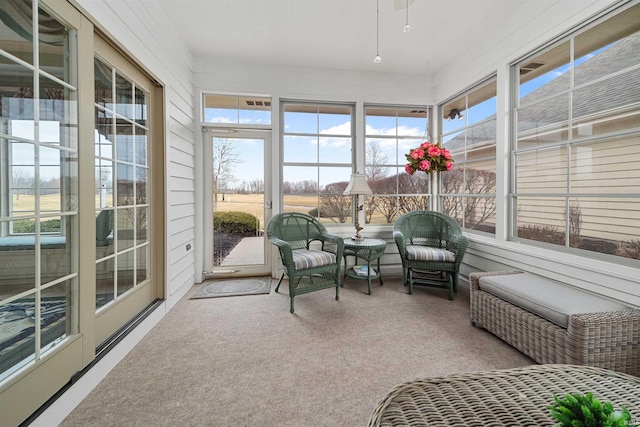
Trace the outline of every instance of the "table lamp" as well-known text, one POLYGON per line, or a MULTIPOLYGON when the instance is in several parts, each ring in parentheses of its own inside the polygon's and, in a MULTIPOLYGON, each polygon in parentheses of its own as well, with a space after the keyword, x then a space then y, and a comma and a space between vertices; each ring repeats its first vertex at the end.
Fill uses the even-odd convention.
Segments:
POLYGON ((363 195, 371 195, 373 193, 367 182, 366 176, 364 174, 356 173, 351 175, 350 181, 343 194, 346 195, 355 195, 356 197, 355 225, 356 234, 355 235, 354 240, 360 242, 365 239, 359 234, 362 229, 359 224, 359 212, 363 210, 364 206, 360 201, 358 196, 363 195))

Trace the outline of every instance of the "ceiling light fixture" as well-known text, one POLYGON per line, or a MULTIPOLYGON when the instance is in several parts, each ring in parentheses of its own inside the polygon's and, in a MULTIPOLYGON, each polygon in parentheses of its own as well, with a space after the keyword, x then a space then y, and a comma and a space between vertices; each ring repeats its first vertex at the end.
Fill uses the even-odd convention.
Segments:
POLYGON ((373 61, 376 65, 382 62, 382 59, 379 54, 379 0, 376 0, 377 5, 376 14, 376 55, 373 61))
POLYGON ((403 29, 403 32, 407 33, 410 32, 411 28, 411 27, 409 24, 409 0, 406 0, 406 24, 403 29))
POLYGON ((465 117, 464 116, 460 110, 456 109, 452 109, 446 117, 446 119, 447 121, 455 119, 456 117, 460 120, 461 120, 465 117))

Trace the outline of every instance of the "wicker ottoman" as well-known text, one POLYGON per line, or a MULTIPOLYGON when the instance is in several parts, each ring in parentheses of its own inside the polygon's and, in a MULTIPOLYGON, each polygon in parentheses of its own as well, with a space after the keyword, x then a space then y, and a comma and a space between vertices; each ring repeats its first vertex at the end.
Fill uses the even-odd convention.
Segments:
POLYGON ((630 411, 633 423, 640 421, 640 378, 599 368, 570 365, 536 365, 528 367, 459 374, 413 380, 395 387, 380 401, 370 417, 369 426, 426 426, 433 427, 456 426, 552 426, 554 422, 547 407, 554 402, 553 396, 563 397, 569 393, 591 393, 603 402, 611 402, 617 411, 622 405, 630 411))
MULTIPOLYGON (((640 376, 640 310, 632 309, 617 311, 595 312, 568 315, 567 326, 563 327, 539 315, 522 308, 512 302, 496 296, 482 289, 482 277, 502 275, 512 275, 513 281, 523 281, 521 272, 486 272, 470 274, 470 314, 473 325, 486 329, 539 363, 562 363, 594 366, 640 376)), ((517 283, 525 288, 528 283, 517 283)), ((547 298, 558 298, 554 293, 547 298)))

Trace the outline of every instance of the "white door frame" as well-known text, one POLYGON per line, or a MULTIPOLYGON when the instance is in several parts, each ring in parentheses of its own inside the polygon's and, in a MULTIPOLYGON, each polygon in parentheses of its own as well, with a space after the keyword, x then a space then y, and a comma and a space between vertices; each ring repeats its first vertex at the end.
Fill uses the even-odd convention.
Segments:
POLYGON ((202 131, 203 151, 203 215, 204 221, 203 268, 205 277, 213 275, 217 277, 242 277, 262 275, 271 275, 271 264, 272 252, 266 236, 266 225, 272 214, 273 199, 272 192, 272 130, 259 130, 236 128, 231 129, 227 127, 223 128, 207 127, 202 131), (262 139, 264 143, 264 223, 261 227, 265 230, 264 243, 264 264, 260 265, 228 266, 213 266, 213 223, 211 219, 213 215, 212 180, 207 178, 212 175, 213 164, 212 163, 213 155, 212 138, 233 138, 262 139))

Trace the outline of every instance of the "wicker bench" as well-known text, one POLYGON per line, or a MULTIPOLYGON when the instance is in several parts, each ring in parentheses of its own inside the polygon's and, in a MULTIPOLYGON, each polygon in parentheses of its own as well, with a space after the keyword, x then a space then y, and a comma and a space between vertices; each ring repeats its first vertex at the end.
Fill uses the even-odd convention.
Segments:
POLYGON ((634 308, 540 276, 519 272, 477 272, 470 274, 470 314, 472 323, 489 331, 541 364, 552 363, 562 363, 594 366, 640 376, 640 310, 634 308))

